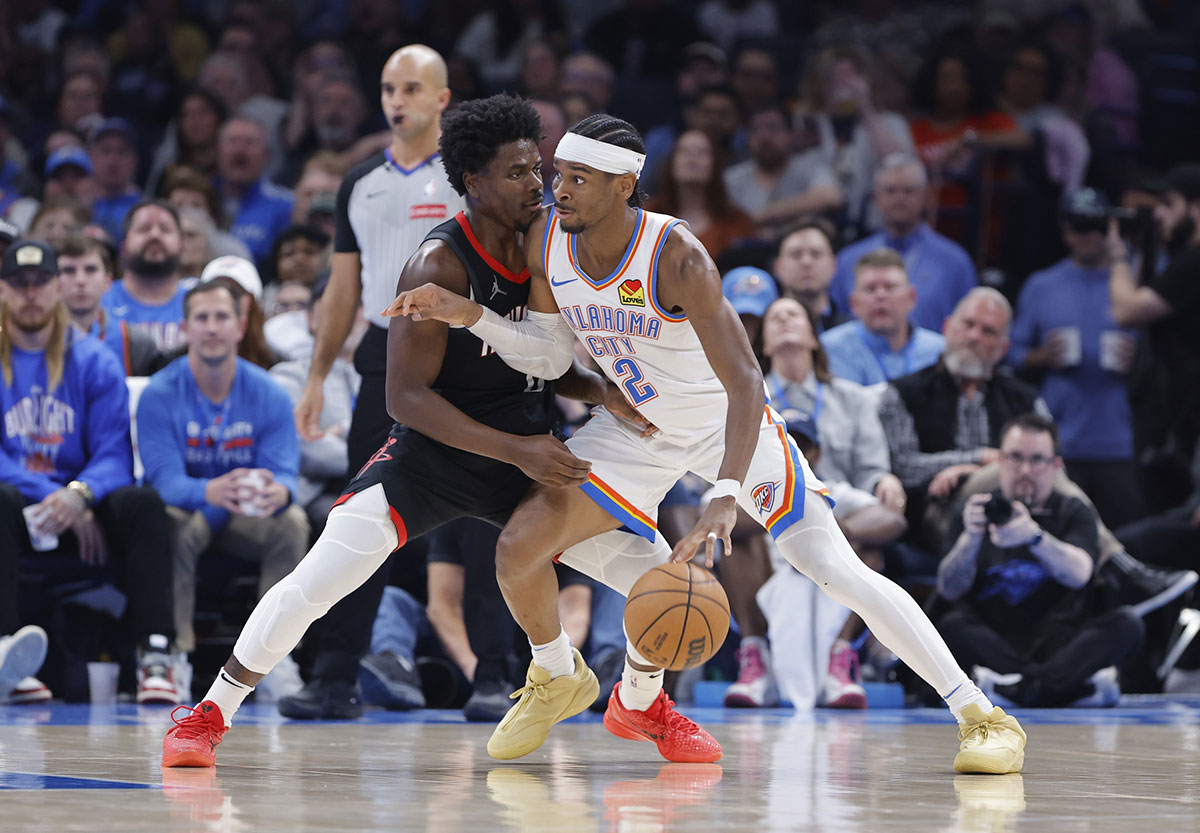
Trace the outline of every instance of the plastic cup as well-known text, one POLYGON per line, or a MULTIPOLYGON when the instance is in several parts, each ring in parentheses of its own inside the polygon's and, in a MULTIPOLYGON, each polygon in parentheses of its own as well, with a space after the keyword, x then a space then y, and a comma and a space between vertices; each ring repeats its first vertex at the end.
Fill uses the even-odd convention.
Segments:
POLYGON ((27 526, 30 539, 34 550, 40 552, 52 551, 58 548, 58 536, 42 534, 35 528, 40 516, 40 507, 37 503, 23 507, 23 513, 27 526))
POLYGON ((87 666, 90 702, 94 704, 112 704, 116 703, 120 664, 115 662, 88 662, 87 666))

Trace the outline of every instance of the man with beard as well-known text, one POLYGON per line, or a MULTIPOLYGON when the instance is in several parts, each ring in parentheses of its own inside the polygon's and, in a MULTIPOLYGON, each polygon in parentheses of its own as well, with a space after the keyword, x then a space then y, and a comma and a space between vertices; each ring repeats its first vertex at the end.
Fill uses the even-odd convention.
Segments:
POLYGON ((140 202, 131 209, 125 219, 125 238, 122 246, 123 276, 103 297, 102 304, 110 321, 125 321, 132 330, 147 332, 153 339, 160 353, 166 353, 184 342, 182 327, 184 290, 180 285, 179 270, 183 241, 178 215, 168 203, 155 200, 140 202))
POLYGON ((1190 163, 1171 169, 1154 216, 1173 258, 1167 268, 1147 284, 1139 287, 1129 264, 1129 251, 1115 221, 1110 222, 1107 245, 1110 262, 1109 287, 1114 320, 1122 327, 1145 327, 1144 349, 1140 351, 1130 377, 1130 395, 1133 412, 1135 454, 1143 467, 1143 481, 1148 507, 1157 512, 1182 503, 1191 487, 1188 469, 1200 430, 1200 164, 1190 163))
POLYGON ((1096 511, 1084 502, 1055 489, 1055 478, 1063 468, 1054 422, 1029 412, 1008 421, 1001 432, 1000 489, 969 496, 947 540, 954 542, 938 568, 938 592, 956 605, 937 622, 953 653, 989 697, 1030 707, 1055 707, 1069 704, 1115 706, 1119 693, 1115 668, 1142 642, 1142 621, 1130 607, 1106 605, 1093 580, 1099 555, 1096 511))
MULTIPOLYGON (((333 71, 325 74, 311 97, 303 97, 309 114, 303 127, 303 133, 289 150, 283 171, 278 180, 291 185, 298 180, 307 160, 318 152, 330 152, 352 157, 357 149, 353 147, 362 134, 368 110, 356 77, 349 71, 333 71)), ((356 157, 346 160, 352 163, 360 161, 367 155, 360 152, 356 157)))
MULTIPOLYGON (((124 608, 109 611, 122 622, 123 635, 140 644, 138 703, 178 703, 178 694, 170 676, 167 652, 172 637, 171 566, 167 556, 167 524, 164 503, 152 489, 133 486, 128 396, 121 364, 105 345, 72 329, 61 297, 55 251, 43 242, 17 240, 6 250, 0 270, 0 409, 5 427, 0 438, 0 634, 16 631, 20 606, 18 574, 38 585, 93 585, 112 580, 126 597, 124 608)), ((19 683, 16 696, 26 702, 51 697, 48 689, 32 678, 19 683)), ((70 645, 62 645, 53 665, 58 673, 67 658, 81 664, 86 657, 69 657, 70 645)))
POLYGON ((1049 413, 1036 391, 999 364, 1008 350, 1012 312, 1008 301, 994 288, 975 288, 962 299, 944 325, 945 349, 937 364, 891 381, 880 401, 880 415, 890 447, 893 470, 907 490, 910 527, 918 530, 920 542, 930 551, 938 552, 957 490, 966 477, 986 464, 999 461, 1000 429, 1016 415, 1036 410, 1049 419, 1049 413))

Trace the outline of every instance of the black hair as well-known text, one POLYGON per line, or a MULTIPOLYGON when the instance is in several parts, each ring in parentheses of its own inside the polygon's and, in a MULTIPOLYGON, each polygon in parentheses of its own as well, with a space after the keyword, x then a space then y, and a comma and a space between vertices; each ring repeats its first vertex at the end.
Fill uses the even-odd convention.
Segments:
POLYGON ((284 245, 298 239, 308 240, 323 250, 330 242, 330 236, 321 229, 313 225, 307 224, 293 224, 287 228, 274 239, 266 265, 266 271, 269 275, 269 281, 278 281, 278 260, 284 245))
POLYGON ((945 46, 929 56, 921 66, 912 85, 912 103, 915 108, 930 116, 937 114, 936 83, 940 65, 947 60, 956 60, 963 65, 970 91, 969 111, 976 116, 994 109, 994 102, 988 77, 982 62, 972 53, 956 46, 945 46))
POLYGON ((1004 425, 1000 435, 1002 440, 1012 428, 1017 428, 1030 432, 1046 433, 1050 436, 1054 453, 1057 457, 1060 453, 1059 433, 1054 421, 1040 414, 1031 411, 1016 416, 1008 420, 1004 425))
POLYGON ((807 230, 815 230, 825 237, 835 257, 841 246, 841 237, 835 225, 827 219, 818 215, 811 215, 802 218, 787 226, 775 240, 774 257, 778 257, 786 240, 796 233, 807 230))
MULTIPOLYGON (((645 148, 641 135, 629 122, 604 113, 600 113, 585 118, 568 131, 597 141, 603 142, 645 155, 645 148)), ((646 194, 639 188, 640 176, 628 200, 630 207, 641 207, 646 199, 646 194)))
POLYGON ((440 149, 449 182, 457 193, 465 196, 464 173, 479 173, 494 159, 498 150, 502 145, 524 139, 537 143, 542 139, 543 131, 539 116, 529 100, 509 94, 499 94, 487 98, 465 101, 448 110, 442 117, 442 132, 440 149))

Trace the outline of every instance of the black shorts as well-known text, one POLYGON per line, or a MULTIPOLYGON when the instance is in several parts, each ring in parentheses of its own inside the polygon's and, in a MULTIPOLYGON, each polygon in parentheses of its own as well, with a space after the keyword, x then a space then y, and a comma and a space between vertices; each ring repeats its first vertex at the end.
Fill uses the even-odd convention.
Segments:
POLYGON ((396 426, 384 444, 350 482, 337 503, 343 503, 352 495, 376 484, 382 484, 400 539, 401 545, 458 518, 475 517, 502 528, 533 482, 515 466, 443 445, 411 430, 396 426))

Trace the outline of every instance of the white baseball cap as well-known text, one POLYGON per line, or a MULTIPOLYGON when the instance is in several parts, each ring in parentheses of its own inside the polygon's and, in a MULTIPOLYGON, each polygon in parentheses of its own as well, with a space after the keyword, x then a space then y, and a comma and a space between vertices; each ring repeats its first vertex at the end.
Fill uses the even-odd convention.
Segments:
POLYGON ((220 277, 226 277, 233 280, 254 297, 256 301, 261 301, 263 286, 259 273, 253 263, 241 257, 230 255, 216 257, 206 265, 200 277, 200 282, 204 283, 220 277))

